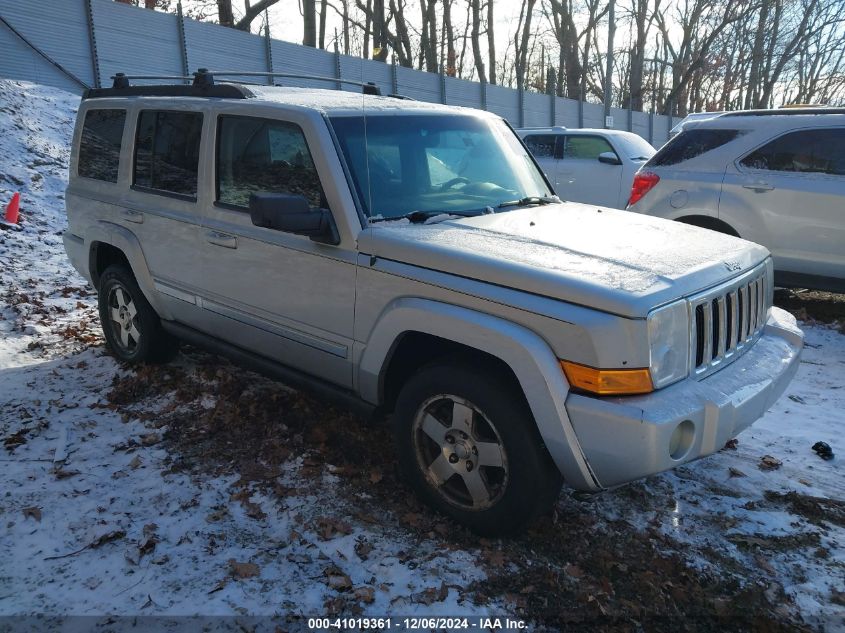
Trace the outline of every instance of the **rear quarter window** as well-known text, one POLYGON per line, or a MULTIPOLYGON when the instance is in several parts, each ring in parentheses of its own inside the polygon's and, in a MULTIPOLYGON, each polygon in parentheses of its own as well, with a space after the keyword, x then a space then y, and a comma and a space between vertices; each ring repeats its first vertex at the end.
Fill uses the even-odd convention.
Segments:
POLYGON ((126 116, 126 111, 122 109, 96 109, 87 111, 84 121, 79 150, 78 167, 77 171, 79 176, 113 183, 117 183, 122 138, 126 116))
POLYGON ((646 167, 654 167, 675 165, 700 156, 724 145, 739 137, 743 133, 739 130, 723 129, 693 129, 683 131, 671 140, 664 146, 647 162, 646 167))

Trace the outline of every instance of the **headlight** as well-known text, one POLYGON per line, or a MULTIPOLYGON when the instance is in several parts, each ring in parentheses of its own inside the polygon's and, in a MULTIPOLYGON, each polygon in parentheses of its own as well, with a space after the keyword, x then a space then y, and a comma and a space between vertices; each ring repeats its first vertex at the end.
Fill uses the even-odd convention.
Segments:
POLYGON ((686 377, 689 371, 690 325, 688 305, 686 300, 681 300, 650 312, 647 319, 650 359, 650 370, 654 388, 659 389, 686 377))

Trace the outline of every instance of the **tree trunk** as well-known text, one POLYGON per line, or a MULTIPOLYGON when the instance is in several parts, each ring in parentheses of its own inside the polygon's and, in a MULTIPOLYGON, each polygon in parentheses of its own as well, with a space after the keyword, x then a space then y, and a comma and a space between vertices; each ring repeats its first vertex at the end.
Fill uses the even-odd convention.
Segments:
POLYGON ((456 77, 456 53, 454 45, 454 34, 451 13, 451 8, 452 0, 443 0, 443 26, 446 42, 446 47, 445 74, 451 77, 456 77))
POLYGON ((320 8, 319 21, 319 49, 325 49, 326 20, 327 16, 327 0, 321 0, 320 8))
POLYGON ((481 0, 470 0, 472 14, 471 21, 472 25, 471 36, 471 43, 475 68, 479 79, 484 84, 487 80, 485 70, 484 61, 482 56, 480 43, 481 21, 481 0))
POLYGON ((302 0, 303 14, 303 45, 312 47, 316 47, 317 40, 316 37, 316 0, 302 0))
POLYGON ((234 26, 234 19, 231 0, 217 0, 218 10, 218 20, 220 25, 230 27, 234 26))
POLYGON ((488 48, 489 70, 489 83, 493 85, 497 84, 496 75, 496 60, 494 18, 494 0, 487 0, 487 32, 488 48))

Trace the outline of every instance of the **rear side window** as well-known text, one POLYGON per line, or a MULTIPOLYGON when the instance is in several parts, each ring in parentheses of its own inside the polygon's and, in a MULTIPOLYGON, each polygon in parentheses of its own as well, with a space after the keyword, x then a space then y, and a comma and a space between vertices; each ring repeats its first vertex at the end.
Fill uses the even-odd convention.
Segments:
POLYGON ((658 151, 648 162, 645 166, 665 166, 674 165, 697 157, 724 145, 740 136, 741 132, 737 130, 721 129, 694 129, 681 132, 658 151))
POLYGON ((222 203, 248 209, 250 194, 254 192, 278 193, 304 196, 312 207, 325 208, 327 205, 314 163, 301 128, 294 124, 275 120, 238 116, 220 116, 218 120, 217 172, 217 200, 222 203))
POLYGON ((556 152, 556 142, 558 135, 541 134, 527 136, 523 139, 530 152, 537 158, 554 158, 558 156, 556 152))
POLYGON ((139 115, 135 149, 134 168, 134 185, 145 188, 195 199, 197 194, 197 180, 202 122, 202 114, 170 111, 142 111, 139 115))
POLYGON ((584 135, 574 136, 575 135, 566 137, 566 143, 564 151, 564 159, 578 159, 597 160, 599 155, 606 152, 616 153, 607 140, 597 136, 588 136, 584 135))
POLYGON ((122 138, 126 116, 126 111, 121 109, 100 109, 87 111, 85 117, 79 151, 78 168, 78 176, 110 182, 117 183, 122 138))
POLYGON ((783 135, 747 156, 740 162, 743 166, 752 169, 788 172, 815 173, 833 175, 845 175, 845 129, 841 128, 825 129, 800 130, 783 135))

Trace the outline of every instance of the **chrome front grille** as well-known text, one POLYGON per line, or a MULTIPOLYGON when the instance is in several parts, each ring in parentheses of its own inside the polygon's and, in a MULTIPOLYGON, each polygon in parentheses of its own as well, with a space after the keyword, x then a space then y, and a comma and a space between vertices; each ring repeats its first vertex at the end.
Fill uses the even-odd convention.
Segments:
POLYGON ((771 259, 747 273, 725 284, 690 298, 691 321, 690 352, 691 376, 698 378, 708 375, 738 357, 756 341, 763 329, 772 300, 771 259))

